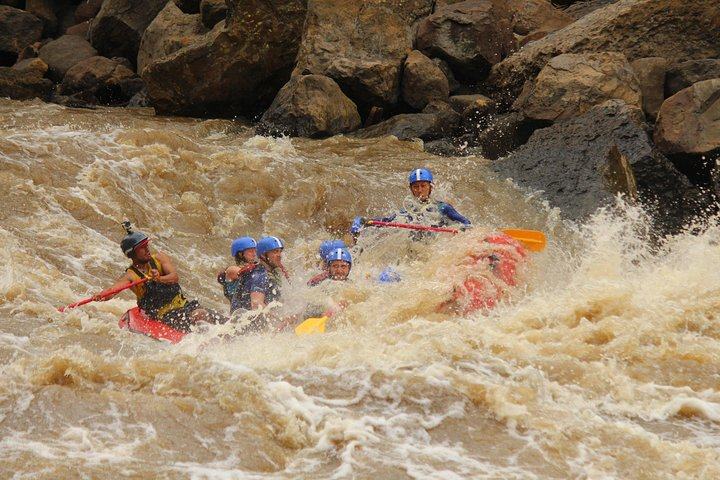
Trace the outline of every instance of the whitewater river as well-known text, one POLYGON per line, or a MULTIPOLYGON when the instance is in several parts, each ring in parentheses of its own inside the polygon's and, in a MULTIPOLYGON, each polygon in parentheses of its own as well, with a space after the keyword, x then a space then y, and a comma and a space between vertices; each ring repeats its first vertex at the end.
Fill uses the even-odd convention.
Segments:
POLYGON ((259 137, 247 126, 231 121, 160 118, 145 110, 77 110, 39 103, 0 100, 0 257, 0 479, 293 479, 298 478, 419 479, 720 479, 720 228, 714 224, 698 235, 679 235, 651 248, 644 241, 650 227, 641 210, 628 207, 598 214, 583 225, 568 225, 536 195, 516 189, 509 180, 494 178, 483 158, 434 158, 420 144, 389 139, 357 140, 342 137, 319 141, 259 137), (299 337, 290 332, 231 338, 226 324, 173 345, 119 329, 117 319, 136 302, 128 290, 114 299, 60 313, 57 309, 110 287, 128 264, 119 247, 124 219, 152 236, 152 246, 172 256, 186 292, 211 308, 228 312, 214 274, 230 263, 229 242, 237 236, 271 234, 285 239, 284 261, 292 276, 281 310, 296 311, 315 299, 302 285, 317 272, 315 252, 322 240, 344 235, 354 215, 379 216, 407 202, 407 171, 419 167, 431 168, 436 178, 435 197, 450 202, 477 226, 468 232, 413 243, 405 231, 382 229, 362 233, 349 283, 335 289, 334 296, 349 303, 321 335, 299 337), (449 295, 456 263, 480 234, 499 228, 537 229, 549 236, 546 250, 532 255, 526 285, 517 289, 496 309, 464 318, 435 313, 435 306, 449 295), (400 283, 380 284, 373 280, 388 265, 403 277, 400 283))

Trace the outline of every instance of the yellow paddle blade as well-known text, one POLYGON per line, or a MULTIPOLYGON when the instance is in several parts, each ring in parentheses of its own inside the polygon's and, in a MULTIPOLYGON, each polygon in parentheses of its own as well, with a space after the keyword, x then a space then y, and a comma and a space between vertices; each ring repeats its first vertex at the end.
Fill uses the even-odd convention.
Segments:
POLYGON ((519 241, 529 250, 538 252, 543 250, 546 245, 546 239, 545 234, 539 231, 533 230, 509 229, 503 229, 502 232, 519 241))
POLYGON ((299 336, 311 334, 316 333, 324 333, 325 329, 325 324, 329 317, 327 315, 322 317, 308 318, 303 322, 295 328, 295 334, 299 336))

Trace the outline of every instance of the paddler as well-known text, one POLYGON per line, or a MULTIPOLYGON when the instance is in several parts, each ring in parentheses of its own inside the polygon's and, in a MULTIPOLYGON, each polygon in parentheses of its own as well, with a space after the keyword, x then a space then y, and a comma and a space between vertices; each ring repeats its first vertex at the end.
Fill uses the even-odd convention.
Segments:
MULTIPOLYGON (((133 231, 129 222, 124 222, 123 226, 128 234, 119 242, 123 252, 133 262, 126 270, 125 274, 112 286, 111 290, 125 286, 144 278, 149 280, 131 288, 137 297, 137 303, 147 316, 166 324, 177 330, 188 332, 196 322, 224 323, 228 319, 210 309, 202 308, 197 300, 187 300, 179 284, 179 275, 169 256, 162 252, 151 253, 150 238, 143 232, 133 231)), ((93 301, 106 301, 115 296, 97 294, 93 297, 93 301)))
POLYGON ((231 255, 235 261, 235 265, 231 265, 227 267, 217 275, 217 281, 222 285, 224 296, 231 302, 239 283, 243 281, 255 267, 257 264, 257 243, 252 237, 242 237, 234 239, 231 245, 231 255))
POLYGON ((345 248, 346 246, 342 240, 337 239, 335 240, 327 240, 322 242, 319 248, 318 253, 320 259, 319 264, 322 272, 316 275, 307 282, 308 286, 314 286, 327 279, 329 275, 328 266, 328 255, 333 251, 339 248, 345 248))
MULTIPOLYGON (((443 228, 453 224, 458 224, 461 230, 471 227, 471 222, 457 211, 451 204, 430 198, 433 187, 433 174, 427 169, 419 168, 411 171, 409 175, 409 186, 412 198, 408 206, 385 218, 374 218, 369 220, 388 222, 400 222, 409 224, 443 228)), ((349 232, 356 238, 360 231, 367 223, 368 219, 361 217, 355 217, 349 232)))
MULTIPOLYGON (((257 243, 256 251, 259 264, 252 270, 238 287, 231 301, 231 313, 239 314, 245 311, 263 310, 269 303, 280 299, 281 293, 281 277, 287 274, 282 263, 282 255, 284 248, 284 244, 281 239, 273 236, 268 236, 260 239, 257 243)), ((268 320, 262 315, 255 317, 249 326, 243 333, 250 331, 262 331, 268 326, 268 320)))
POLYGON ((331 311, 335 311, 339 308, 344 308, 347 302, 341 301, 336 303, 332 298, 333 294, 338 292, 333 288, 339 286, 339 282, 347 282, 352 266, 352 256, 347 248, 335 248, 326 255, 327 263, 327 275, 320 280, 313 283, 308 282, 309 287, 321 287, 323 295, 327 295, 327 302, 332 305, 330 309, 327 305, 312 304, 307 306, 304 311, 302 318, 306 318, 319 317, 323 315, 329 316, 331 311))
POLYGON ((308 286, 316 286, 327 280, 336 281, 347 281, 352 265, 352 258, 350 252, 345 248, 335 248, 327 254, 326 258, 327 262, 327 274, 323 278, 313 282, 312 280, 308 282, 308 286))

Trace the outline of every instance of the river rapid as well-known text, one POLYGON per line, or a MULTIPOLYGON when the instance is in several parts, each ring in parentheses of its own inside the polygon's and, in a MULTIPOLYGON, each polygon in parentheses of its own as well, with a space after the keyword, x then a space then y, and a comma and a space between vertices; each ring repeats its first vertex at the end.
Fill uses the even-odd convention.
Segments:
POLYGON ((716 222, 651 247, 645 239, 652 228, 641 209, 620 204, 578 225, 568 225, 535 195, 493 176, 483 158, 439 158, 423 152, 421 144, 391 139, 356 140, 342 137, 320 140, 259 137, 249 126, 230 121, 156 117, 150 110, 76 109, 41 103, 0 100, 0 184, 3 194, 0 227, 0 478, 27 479, 103 478, 164 479, 418 478, 423 479, 632 479, 720 478, 720 229, 716 222), (362 232, 349 282, 334 289, 332 296, 349 304, 343 313, 329 320, 326 334, 298 337, 291 332, 231 337, 233 325, 218 326, 173 345, 119 329, 117 319, 136 302, 128 290, 109 302, 92 303, 61 313, 57 309, 110 287, 128 264, 119 247, 124 219, 152 236, 152 247, 172 256, 187 294, 224 313, 229 309, 214 275, 230 263, 230 241, 240 235, 277 235, 285 241, 284 262, 291 275, 282 309, 297 311, 314 299, 303 283, 317 272, 316 250, 322 240, 344 235, 354 215, 380 216, 407 202, 407 171, 429 167, 437 177, 433 197, 450 202, 476 225, 468 232, 413 243, 406 231, 382 229, 362 232), (532 254, 526 283, 495 309, 463 318, 436 313, 434 307, 447 296, 456 262, 480 234, 501 228, 537 229, 549 236, 546 250, 532 254), (381 284, 373 280, 389 265, 403 277, 400 283, 381 284))

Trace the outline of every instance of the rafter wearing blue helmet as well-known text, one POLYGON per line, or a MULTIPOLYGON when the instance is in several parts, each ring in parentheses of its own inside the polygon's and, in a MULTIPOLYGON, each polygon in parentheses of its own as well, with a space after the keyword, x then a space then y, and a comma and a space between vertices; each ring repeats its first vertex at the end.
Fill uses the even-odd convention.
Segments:
MULTIPOLYGON (((401 208, 398 212, 383 218, 374 218, 370 220, 389 222, 399 222, 418 225, 437 227, 446 227, 454 223, 461 223, 461 230, 471 226, 471 222, 461 214, 449 203, 435 200, 430 198, 433 186, 433 175, 429 170, 422 168, 411 170, 408 177, 409 185, 414 201, 404 208, 401 208)), ((363 217, 356 217, 353 222, 350 231, 355 238, 366 224, 367 220, 363 217)), ((416 231, 414 236, 419 236, 416 231)))
MULTIPOLYGON (((240 310, 261 310, 273 301, 279 300, 281 295, 281 275, 287 275, 282 264, 282 253, 284 249, 284 242, 277 237, 268 236, 260 239, 257 244, 258 265, 248 275, 238 287, 231 302, 231 313, 240 310)), ((264 316, 259 316, 250 324, 250 331, 261 331, 267 327, 267 321, 264 316)))
POLYGON ((235 261, 235 265, 229 266, 217 274, 217 281, 223 286, 223 295, 231 302, 238 285, 244 278, 257 264, 257 256, 256 251, 257 243, 252 237, 241 237, 235 239, 231 244, 231 254, 235 261))

